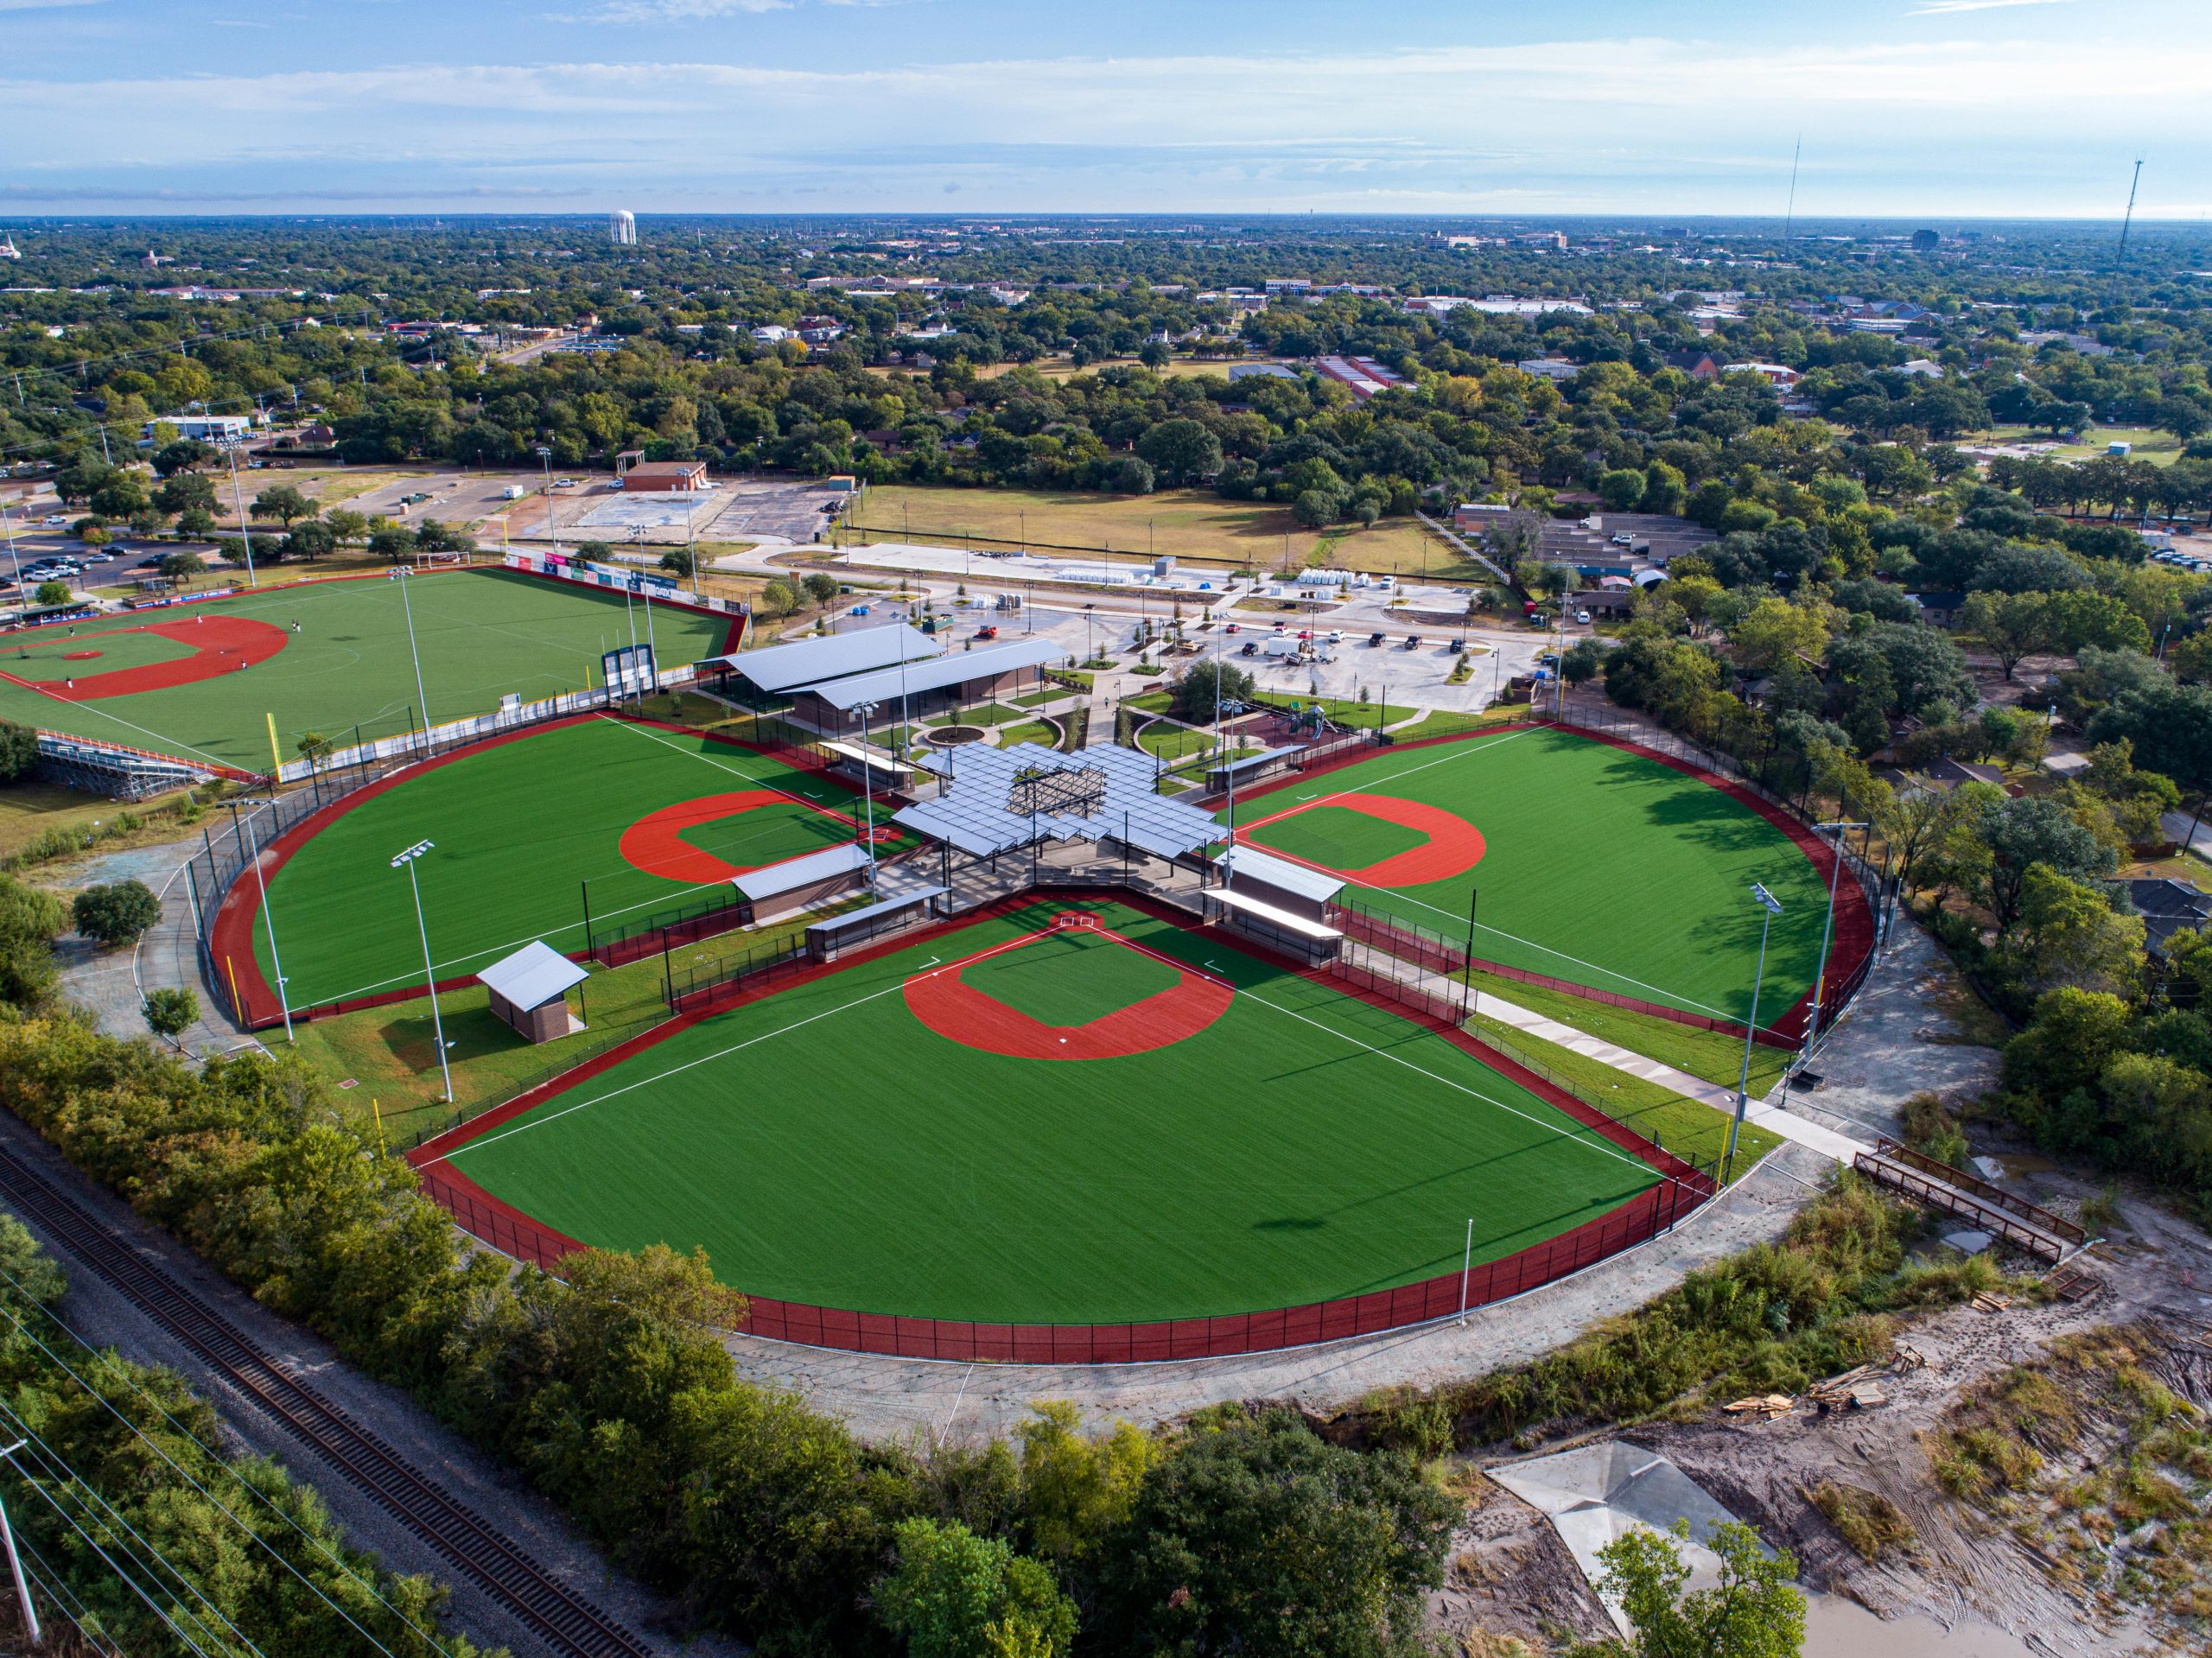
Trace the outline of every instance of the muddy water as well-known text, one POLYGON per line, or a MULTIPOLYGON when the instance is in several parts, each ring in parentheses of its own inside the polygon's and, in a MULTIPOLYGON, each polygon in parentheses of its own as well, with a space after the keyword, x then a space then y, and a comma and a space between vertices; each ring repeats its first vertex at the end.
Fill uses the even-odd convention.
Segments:
POLYGON ((1983 1624, 1963 1621, 1947 1633, 1939 1623, 1923 1618, 1880 1619, 1853 1601, 1836 1596, 1812 1593, 1808 1595, 1802 1658, 1865 1658, 1878 1653, 1884 1658, 2050 1658, 2053 1654, 2076 1651, 2119 1655, 2138 1650, 2137 1643, 2126 1630, 2099 1641, 2031 1645, 2027 1641, 1983 1624))

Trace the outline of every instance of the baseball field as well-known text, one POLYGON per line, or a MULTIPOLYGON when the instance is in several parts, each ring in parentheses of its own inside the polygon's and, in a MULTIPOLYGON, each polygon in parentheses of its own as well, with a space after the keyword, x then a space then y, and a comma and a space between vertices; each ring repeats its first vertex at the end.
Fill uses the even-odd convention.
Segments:
POLYGON ((690 1022, 543 1097, 478 1120, 464 1142, 434 1145, 429 1159, 556 1231, 597 1247, 706 1248, 722 1280, 753 1293, 820 1305, 938 1318, 1066 1324, 1199 1318, 1351 1296, 1459 1273, 1469 1256, 1478 1267, 1615 1213, 1662 1178, 1654 1166, 1436 1031, 1199 932, 1105 900, 1039 900, 690 1022))
POLYGON ((1759 1003, 1761 1024, 1770 1024, 1809 993, 1817 968, 1827 893, 1823 874, 1789 834, 1714 784, 1612 745, 1554 728, 1527 728, 1396 751, 1238 799, 1235 810, 1237 839, 1346 877, 1348 899, 1461 941, 1471 924, 1477 957, 1723 1020, 1741 1020, 1749 1011, 1764 913, 1750 888, 1762 882, 1783 906, 1772 924, 1759 1003))
MULTIPOLYGON (((585 904, 597 927, 639 927, 728 894, 731 875, 858 839, 864 803, 835 780, 694 734, 598 715, 536 730, 401 773, 391 784, 357 792, 277 845, 282 863, 266 876, 275 956, 252 879, 238 883, 218 931, 219 971, 236 967, 249 1006, 273 1013, 278 957, 294 1008, 386 994, 423 981, 423 951, 406 871, 391 867, 392 856, 424 840, 434 845, 415 865, 431 956, 440 981, 467 977, 533 938, 568 953, 583 950, 585 904)), ((902 843, 887 826, 880 842, 887 851, 902 843)))
POLYGON ((507 693, 531 702, 598 683, 601 651, 650 636, 662 664, 690 663, 724 650, 729 619, 499 570, 450 570, 395 580, 352 579, 302 585, 13 633, 0 651, 0 719, 262 772, 272 763, 267 720, 274 715, 283 759, 295 759, 301 738, 313 731, 340 744, 406 731, 426 703, 431 722, 494 711, 507 693), (419 697, 406 620, 410 607, 422 677, 419 697))

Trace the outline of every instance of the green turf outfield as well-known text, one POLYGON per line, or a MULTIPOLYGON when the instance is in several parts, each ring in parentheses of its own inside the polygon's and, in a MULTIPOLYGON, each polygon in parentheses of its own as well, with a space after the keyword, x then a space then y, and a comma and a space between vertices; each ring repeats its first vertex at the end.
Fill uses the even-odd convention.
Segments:
MULTIPOLYGON (((270 761, 265 716, 273 712, 286 760, 307 731, 348 742, 357 724, 370 736, 403 733, 417 696, 397 581, 370 579, 308 584, 78 625, 81 631, 216 614, 251 618, 288 631, 283 651, 245 673, 226 673, 200 683, 73 703, 0 680, 0 718, 264 772, 270 761)), ((530 702, 598 683, 601 651, 629 643, 632 619, 645 639, 647 609, 659 661, 672 665, 717 654, 728 633, 728 619, 662 607, 626 606, 622 596, 505 572, 474 570, 407 578, 426 700, 435 721, 493 711, 509 692, 530 702)), ((53 680, 72 666, 81 675, 171 659, 185 650, 146 635, 72 642, 49 635, 29 635, 40 656, 33 673, 21 671, 10 651, 0 651, 0 667, 22 677, 53 680), (67 648, 105 650, 103 659, 67 665, 55 659, 67 648)))
POLYGON ((1812 988, 1827 895, 1812 861, 1777 827, 1715 787, 1651 760, 1572 734, 1540 727, 1392 753, 1236 803, 1240 839, 1249 823, 1255 843, 1333 869, 1358 869, 1426 840, 1397 825, 1325 803, 1351 791, 1390 796, 1437 806, 1471 823, 1487 842, 1480 863, 1456 879, 1387 888, 1353 885, 1346 896, 1456 938, 1465 937, 1471 887, 1479 886, 1476 954, 1499 962, 1712 1016, 1739 1020, 1748 1012, 1762 918, 1748 887, 1763 881, 1785 906, 1772 929, 1759 1014, 1763 1023, 1780 1015, 1812 988), (1316 805, 1274 823, 1262 821, 1310 801, 1316 805))
POLYGON ((154 664, 193 655, 190 646, 159 635, 124 631, 131 624, 130 619, 116 619, 115 622, 85 623, 70 629, 16 634, 0 654, 0 667, 16 677, 44 683, 59 683, 67 678, 154 664))
MULTIPOLYGON (((391 856, 423 839, 435 845, 416 865, 432 954, 441 979, 470 975, 534 937, 565 952, 583 948, 581 882, 589 880, 593 916, 601 927, 671 916, 685 903, 728 893, 728 886, 666 879, 633 868, 619 851, 623 829, 648 814, 683 801, 765 787, 799 797, 702 824, 678 837, 735 867, 757 867, 854 841, 855 827, 811 809, 810 801, 859 819, 862 803, 833 781, 702 737, 601 717, 547 729, 430 767, 355 805, 305 842, 269 882, 269 898, 292 1005, 302 1007, 420 983, 423 963, 406 874, 390 866, 391 856)), ((265 979, 273 983, 266 931, 257 924, 252 943, 265 979)))
MULTIPOLYGON (((1198 936, 1109 903, 1042 903, 703 1020, 455 1150, 452 1167, 543 1223, 599 1247, 705 1247, 723 1280, 750 1292, 823 1305, 954 1319, 1113 1323, 1260 1310, 1382 1289, 1459 1270, 1470 1216, 1478 1263, 1519 1250, 1603 1215, 1653 1183, 1653 1171, 1443 1040, 1387 1012, 1237 953, 1216 931, 1198 936), (1012 1058, 959 1045, 919 1022, 899 994, 909 976, 1036 931, 1054 911, 1082 906, 1151 949, 1228 978, 1240 992, 1217 1022, 1180 1042, 1140 1055, 1072 1062, 1012 1058)), ((1104 939, 1057 934, 965 969, 964 981, 1040 1014, 1085 1020, 1152 993, 1166 969, 1104 939)))

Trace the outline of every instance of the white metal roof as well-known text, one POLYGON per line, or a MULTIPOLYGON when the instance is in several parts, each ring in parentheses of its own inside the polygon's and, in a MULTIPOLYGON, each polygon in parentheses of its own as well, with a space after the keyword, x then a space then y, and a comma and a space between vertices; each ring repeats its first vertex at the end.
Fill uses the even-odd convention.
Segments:
POLYGON ((1223 837, 1210 814, 1155 794, 1155 763, 1151 757, 1122 746, 1100 746, 1070 754, 1028 742, 1003 748, 976 744, 923 757, 923 766, 945 780, 938 797, 899 810, 893 821, 977 857, 1028 845, 1034 840, 1122 840, 1162 858, 1179 857, 1223 837), (1027 796, 1045 802, 1033 813, 1027 796))
POLYGON ((943 651, 938 642, 903 624, 867 628, 748 651, 715 659, 735 670, 762 691, 780 694, 829 680, 937 657, 943 651))
POLYGON ((1232 888, 1208 889, 1206 898, 1232 910, 1253 916, 1286 931, 1317 940, 1341 939, 1342 933, 1305 917, 1251 898, 1232 888))
POLYGON ((903 694, 909 696, 1020 669, 1069 660, 1072 652, 1047 638, 1005 641, 970 651, 950 652, 918 665, 879 670, 804 688, 842 712, 868 702, 893 707, 903 694))
POLYGON ((925 886, 907 890, 859 910, 850 911, 810 924, 808 929, 810 937, 817 932, 835 933, 878 917, 908 909, 944 895, 947 889, 939 886, 925 886))
POLYGON ((772 864, 733 877, 733 886, 748 899, 760 900, 866 867, 869 861, 868 852, 856 843, 843 843, 823 851, 772 864))
POLYGON ((588 977, 587 971, 541 941, 533 941, 476 975, 479 981, 511 1003, 527 1010, 551 1002, 588 977))
POLYGON ((1246 877, 1297 896, 1325 903, 1333 899, 1344 885, 1343 878, 1268 854, 1247 845, 1237 845, 1224 852, 1218 861, 1230 871, 1231 880, 1246 877))

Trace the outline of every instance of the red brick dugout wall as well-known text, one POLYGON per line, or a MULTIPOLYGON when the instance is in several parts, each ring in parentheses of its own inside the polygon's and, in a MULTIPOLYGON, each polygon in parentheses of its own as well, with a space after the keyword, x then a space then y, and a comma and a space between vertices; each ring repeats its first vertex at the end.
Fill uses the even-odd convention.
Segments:
MULTIPOLYGON (((1714 1183, 1683 1161, 1440 1019, 1430 1018, 1274 955, 1240 938, 1238 950, 1393 1013, 1438 1035, 1647 1164, 1662 1177, 1659 1183, 1607 1214, 1535 1246, 1461 1274, 1449 1273, 1396 1289, 1253 1312, 1147 1323, 1047 1324, 946 1320, 829 1308, 765 1297, 750 1297, 746 1333, 776 1340, 911 1358, 1032 1363, 1132 1363, 1224 1356, 1338 1340, 1439 1319, 1541 1287, 1649 1240, 1715 1195, 1714 1183)), ((671 1020, 423 1145, 409 1156, 427 1196, 449 1210, 461 1228, 496 1248, 550 1271, 587 1247, 488 1193, 444 1160, 449 1153, 714 1013, 911 946, 904 937, 818 968, 777 975, 770 987, 736 992, 712 1007, 671 1020)), ((1188 918, 1139 893, 1108 887, 1096 893, 1193 932, 1202 930, 1188 918)), ((1032 893, 997 900, 935 936, 945 938, 987 920, 1052 899, 1032 893)))

